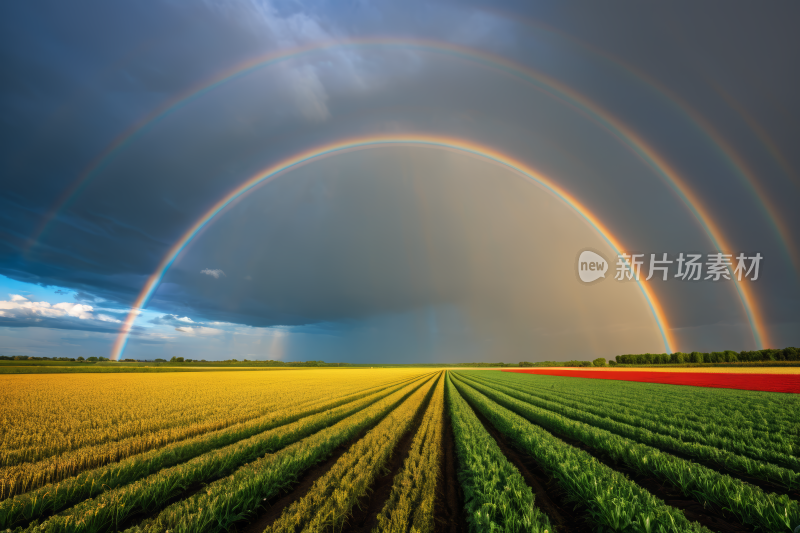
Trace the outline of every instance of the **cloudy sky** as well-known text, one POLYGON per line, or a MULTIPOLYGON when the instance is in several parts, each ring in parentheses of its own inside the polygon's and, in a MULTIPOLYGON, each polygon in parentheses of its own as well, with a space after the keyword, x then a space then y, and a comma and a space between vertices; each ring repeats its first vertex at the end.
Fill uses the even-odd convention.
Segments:
POLYGON ((416 2, 209 0, 202 2, 25 2, 0 5, 0 50, 4 65, 0 104, 0 355, 107 356, 123 345, 122 358, 274 359, 361 362, 430 362, 586 359, 641 352, 735 350, 800 345, 800 70, 799 5, 788 2, 416 2), (715 253, 731 254, 731 273, 741 253, 748 269, 758 255, 758 278, 706 279, 715 253), (578 255, 591 249, 609 263, 605 279, 586 284, 578 277, 578 255), (618 253, 643 254, 641 282, 614 280, 618 253), (699 254, 703 269, 699 281, 677 277, 679 255, 699 254), (646 281, 652 256, 667 253, 669 272, 646 281), (254 186, 224 204, 248 180, 254 186), (270 175, 298 157, 302 163, 270 175))

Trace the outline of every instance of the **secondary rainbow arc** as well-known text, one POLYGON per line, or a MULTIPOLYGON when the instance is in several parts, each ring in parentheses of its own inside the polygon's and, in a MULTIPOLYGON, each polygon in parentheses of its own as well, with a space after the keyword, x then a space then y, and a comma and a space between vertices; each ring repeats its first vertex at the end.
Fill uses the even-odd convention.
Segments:
MULTIPOLYGON (((148 279, 132 306, 114 342, 110 356, 111 360, 119 360, 126 346, 134 321, 154 293, 167 271, 191 240, 218 214, 234 201, 257 186, 273 180, 300 166, 325 157, 378 146, 417 146, 445 149, 480 158, 507 168, 541 186, 580 215, 617 254, 625 249, 612 233, 580 202, 545 176, 524 163, 491 148, 460 139, 417 135, 413 136, 399 136, 389 136, 356 138, 329 144, 305 151, 270 166, 251 177, 217 202, 197 220, 167 252, 152 275, 148 279)), ((671 352, 675 343, 663 311, 656 297, 646 281, 640 279, 637 284, 653 316, 666 352, 671 352)))

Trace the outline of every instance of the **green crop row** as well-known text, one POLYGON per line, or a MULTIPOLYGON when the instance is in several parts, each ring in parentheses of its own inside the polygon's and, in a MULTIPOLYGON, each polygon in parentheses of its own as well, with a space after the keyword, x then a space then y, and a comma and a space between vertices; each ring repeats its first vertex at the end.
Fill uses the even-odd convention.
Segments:
POLYGON ((454 379, 454 383, 459 392, 501 432, 511 440, 514 446, 534 458, 543 469, 554 477, 568 496, 586 510, 598 533, 606 531, 625 533, 657 532, 663 533, 709 532, 697 523, 690 523, 680 511, 667 505, 620 473, 602 464, 586 452, 564 443, 543 429, 530 423, 518 415, 496 403, 460 379, 454 379))
POLYGON ((277 495, 292 484, 302 472, 327 457, 337 448, 382 419, 422 386, 425 392, 434 384, 435 376, 422 385, 415 383, 331 426, 285 448, 274 454, 269 454, 237 470, 233 475, 210 484, 201 491, 164 509, 158 516, 126 531, 126 533, 163 531, 209 533, 228 531, 235 523, 251 518, 263 502, 277 495))
POLYGON ((436 484, 441 471, 442 447, 442 431, 444 420, 444 379, 439 379, 429 407, 416 434, 407 458, 400 473, 394 478, 392 492, 377 519, 378 524, 373 533, 405 533, 409 531, 416 533, 434 533, 434 508, 436 484))
POLYGON ((519 472, 503 454, 497 444, 453 386, 448 373, 447 388, 447 402, 453 428, 458 466, 458 478, 464 493, 466 518, 470 531, 478 533, 495 531, 509 533, 546 533, 553 530, 548 518, 534 505, 535 497, 519 472))
POLYGON ((409 431, 430 390, 421 389, 398 408, 390 413, 342 456, 327 473, 318 479, 304 497, 293 502, 266 531, 273 533, 293 533, 297 530, 312 531, 341 530, 359 499, 366 495, 370 487, 384 468, 397 444, 405 433, 409 431))
POLYGON ((641 426, 655 432, 674 437, 685 442, 696 442, 755 459, 762 460, 788 468, 796 472, 800 472, 800 459, 791 455, 794 448, 793 439, 786 437, 780 444, 756 435, 748 428, 726 426, 724 422, 709 420, 702 422, 687 422, 682 413, 678 412, 669 413, 665 412, 656 413, 648 412, 643 409, 630 410, 631 400, 627 400, 624 405, 616 404, 610 410, 608 400, 586 395, 580 398, 552 393, 547 389, 536 385, 532 380, 520 379, 498 379, 493 375, 484 374, 478 377, 503 385, 514 388, 540 398, 628 424, 641 426))
POLYGON ((604 398, 611 401, 624 403, 631 400, 642 400, 641 407, 656 413, 662 406, 671 411, 682 410, 690 419, 700 421, 715 417, 731 417, 737 425, 747 425, 760 430, 783 430, 794 436, 800 435, 800 423, 793 414, 800 406, 800 399, 789 397, 785 394, 731 389, 692 387, 613 380, 594 380, 582 379, 577 382, 571 377, 538 375, 503 372, 497 377, 510 379, 527 377, 541 386, 559 392, 604 398), (655 397, 659 399, 658 405, 646 401, 655 397))
MULTIPOLYGON (((753 430, 762 438, 770 439, 773 433, 779 435, 778 444, 789 438, 794 442, 795 450, 800 442, 800 422, 795 415, 800 406, 800 398, 782 393, 777 393, 718 388, 690 387, 677 385, 642 383, 626 381, 582 379, 577 381, 568 377, 535 376, 535 380, 557 392, 562 391, 585 396, 592 396, 623 406, 635 405, 648 413, 668 412, 672 414, 681 414, 689 421, 704 423, 715 421, 725 427, 753 430)), ((512 373, 502 373, 508 377, 512 373)))
MULTIPOLYGON (((590 399, 621 409, 636 405, 636 414, 663 415, 673 415, 680 418, 679 427, 703 428, 692 424, 717 424, 725 436, 734 437, 744 435, 774 442, 786 453, 793 453, 798 450, 800 425, 795 413, 800 409, 800 400, 784 394, 734 390, 730 389, 691 387, 609 380, 576 379, 569 377, 494 372, 494 379, 513 381, 515 385, 524 384, 563 397, 571 396, 578 400, 590 399)), ((479 372, 485 376, 490 372, 479 372)))
POLYGON ((501 373, 493 375, 482 374, 479 378, 514 388, 540 398, 556 403, 565 407, 570 407, 615 420, 627 424, 640 426, 655 432, 671 436, 685 442, 693 442, 719 448, 755 459, 772 463, 800 472, 800 459, 791 455, 794 447, 790 438, 779 444, 755 436, 752 432, 742 428, 726 427, 724 423, 713 421, 687 423, 680 412, 668 413, 648 413, 643 410, 629 410, 630 400, 624 405, 616 405, 612 409, 607 401, 589 396, 581 398, 572 398, 552 393, 526 379, 498 379, 493 376, 501 373))
POLYGON ((681 490, 685 495, 696 499, 702 504, 711 503, 726 509, 740 519, 743 523, 768 532, 791 531, 800 524, 800 505, 785 495, 768 494, 759 488, 695 463, 679 458, 605 430, 566 418, 556 413, 532 405, 490 387, 470 380, 472 387, 501 406, 550 431, 556 432, 583 443, 609 455, 613 460, 646 475, 651 475, 681 490))
MULTIPOLYGON (((154 474, 130 484, 103 493, 93 499, 82 502, 65 512, 47 519, 40 525, 32 524, 27 531, 91 533, 115 529, 129 517, 158 510, 171 500, 184 494, 187 490, 230 474, 242 465, 307 437, 383 400, 390 393, 381 391, 362 399, 303 418, 295 422, 281 426, 215 450, 173 467, 161 470, 154 474)), ((408 385, 391 395, 408 394, 423 383, 419 380, 408 385)))
POLYGON ((632 425, 616 421, 610 418, 593 414, 588 412, 545 400, 495 382, 487 382, 481 378, 469 376, 470 383, 480 382, 523 402, 530 405, 594 427, 603 429, 626 438, 666 451, 679 453, 715 464, 720 468, 738 474, 745 474, 757 479, 794 489, 800 487, 800 474, 785 468, 738 455, 713 447, 695 443, 687 443, 668 435, 656 433, 638 425, 632 425))

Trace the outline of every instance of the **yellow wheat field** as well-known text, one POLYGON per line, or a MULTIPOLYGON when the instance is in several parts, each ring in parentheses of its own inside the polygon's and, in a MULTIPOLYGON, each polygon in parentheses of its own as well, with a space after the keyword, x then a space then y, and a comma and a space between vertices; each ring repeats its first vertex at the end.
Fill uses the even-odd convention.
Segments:
POLYGON ((423 370, 389 369, 304 369, 281 372, 221 372, 142 374, 68 374, 0 375, 0 401, 4 407, 0 416, 0 478, 12 478, 40 469, 65 470, 72 474, 187 438, 223 428, 290 406, 343 396, 353 392, 422 374, 423 370))

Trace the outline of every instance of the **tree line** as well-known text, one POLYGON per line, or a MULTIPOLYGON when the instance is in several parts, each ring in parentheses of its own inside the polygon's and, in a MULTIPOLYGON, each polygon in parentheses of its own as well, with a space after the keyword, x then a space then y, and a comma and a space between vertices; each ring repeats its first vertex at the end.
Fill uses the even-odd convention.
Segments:
POLYGON ((708 363, 766 362, 781 361, 800 361, 800 349, 793 347, 788 347, 781 349, 768 349, 736 352, 731 350, 712 352, 693 352, 689 353, 677 352, 671 354, 663 353, 650 353, 617 355, 615 359, 617 364, 633 364, 638 365, 661 364, 708 363))

